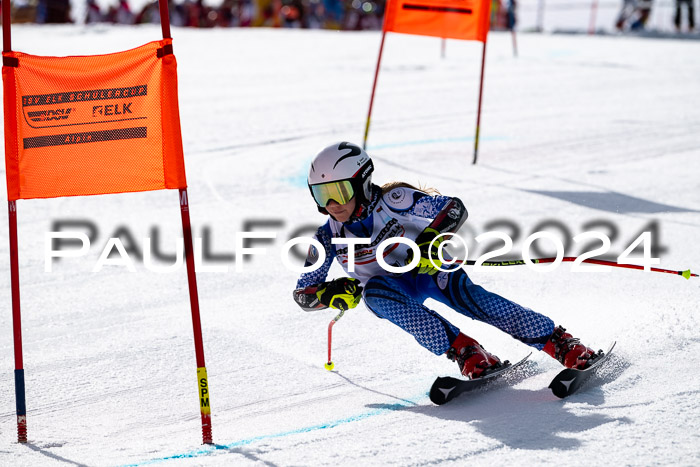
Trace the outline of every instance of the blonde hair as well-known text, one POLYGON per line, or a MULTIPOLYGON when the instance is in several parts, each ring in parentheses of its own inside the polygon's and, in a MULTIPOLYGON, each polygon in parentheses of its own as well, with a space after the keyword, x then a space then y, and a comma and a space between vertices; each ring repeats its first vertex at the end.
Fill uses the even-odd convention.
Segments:
POLYGON ((407 188, 424 192, 432 196, 440 195, 440 192, 436 188, 430 187, 416 187, 406 182, 396 181, 388 182, 381 186, 382 194, 383 195, 396 188, 401 188, 399 187, 407 188))

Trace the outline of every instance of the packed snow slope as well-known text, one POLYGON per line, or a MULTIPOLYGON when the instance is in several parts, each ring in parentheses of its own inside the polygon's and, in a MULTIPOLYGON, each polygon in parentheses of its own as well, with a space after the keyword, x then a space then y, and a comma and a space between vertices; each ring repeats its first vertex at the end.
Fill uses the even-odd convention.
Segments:
MULTIPOLYGON (((269 30, 173 30, 179 69, 180 108, 194 234, 207 248, 198 280, 215 446, 202 446, 193 339, 185 268, 153 273, 138 256, 148 241, 161 252, 174 254, 181 230, 176 191, 18 202, 23 335, 29 444, 16 444, 13 346, 6 216, 0 216, 0 303, 0 466, 218 465, 700 465, 700 349, 698 307, 700 279, 615 268, 605 272, 573 272, 569 262, 545 273, 521 266, 468 271, 476 283, 549 316, 596 349, 618 341, 612 364, 590 385, 567 400, 557 400, 546 387, 561 365, 537 351, 527 372, 507 384, 462 397, 443 407, 432 406, 426 394, 436 375, 458 375, 456 364, 422 349, 413 338, 359 305, 334 325, 333 372, 325 371, 327 328, 334 311, 303 313, 290 298, 298 275, 280 262, 281 247, 290 237, 308 234, 325 219, 315 208, 304 181, 307 167, 316 150, 336 140, 361 142, 381 34, 269 30), (87 256, 55 260, 45 273, 45 235, 68 221, 94 237, 87 256), (237 234, 244 231, 273 232, 277 238, 254 244, 268 253, 234 260, 237 234), (120 237, 136 266, 108 265, 92 273, 110 237, 120 237)), ((608 256, 617 257, 645 230, 653 233, 654 253, 668 269, 700 268, 700 105, 700 64, 695 41, 519 34, 516 58, 508 34, 489 35, 478 165, 471 165, 482 45, 449 40, 443 59, 439 38, 388 35, 376 96, 368 147, 376 163, 375 182, 403 180, 462 198, 470 212, 463 231, 472 259, 501 245, 474 242, 473 236, 498 229, 515 240, 508 257, 519 257, 527 236, 545 230, 561 238, 571 256, 599 247, 599 242, 571 238, 594 229, 612 238, 608 256)), ((159 38, 159 28, 24 27, 13 27, 13 49, 35 54, 73 55, 115 52, 159 38)), ((498 331, 429 301, 434 308, 503 359, 518 360, 531 349, 498 331)), ((552 242, 536 242, 532 255, 554 253, 552 242)))

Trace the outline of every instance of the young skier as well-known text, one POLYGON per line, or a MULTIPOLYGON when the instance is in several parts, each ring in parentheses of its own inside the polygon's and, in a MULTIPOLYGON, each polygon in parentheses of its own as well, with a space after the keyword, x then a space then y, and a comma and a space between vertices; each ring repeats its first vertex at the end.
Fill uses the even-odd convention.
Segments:
MULTIPOLYGON (((316 231, 315 237, 325 248, 325 259, 320 268, 301 275, 293 294, 296 302, 307 312, 329 307, 344 310, 357 306, 363 297, 368 308, 378 316, 388 320, 412 335, 424 347, 437 355, 444 355, 458 363, 462 375, 472 379, 483 376, 503 366, 499 358, 488 352, 474 339, 466 335, 436 312, 423 305, 426 299, 432 298, 471 318, 490 324, 537 350, 542 350, 569 368, 585 369, 598 355, 547 317, 486 290, 472 282, 462 267, 448 273, 435 268, 442 265, 436 252, 441 239, 435 239, 439 234, 456 232, 467 218, 467 210, 457 197, 433 196, 402 183, 394 183, 380 187, 371 183, 372 159, 359 147, 348 142, 333 143, 319 152, 312 162, 308 177, 308 186, 320 212, 329 216, 328 221, 316 231), (421 253, 417 266, 411 271, 400 274, 387 272, 376 260, 377 248, 383 241, 393 237, 402 237, 415 241, 421 253), (355 245, 354 272, 349 271, 348 241, 356 238, 372 239, 369 243, 355 245), (325 281, 334 257, 349 276, 325 281), (346 243, 332 243, 332 239, 340 239, 346 243)), ((414 253, 409 246, 401 243, 392 243, 383 253, 384 261, 391 266, 403 266, 411 262, 414 253)), ((315 247, 311 245, 305 265, 315 264, 320 254, 315 247)))

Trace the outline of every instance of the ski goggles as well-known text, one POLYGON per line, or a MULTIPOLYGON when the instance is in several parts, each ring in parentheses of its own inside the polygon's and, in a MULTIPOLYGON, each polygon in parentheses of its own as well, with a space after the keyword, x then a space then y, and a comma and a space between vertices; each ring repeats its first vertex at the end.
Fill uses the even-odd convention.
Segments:
POLYGON ((332 200, 342 205, 347 203, 354 197, 354 192, 351 181, 346 180, 326 183, 322 184, 312 185, 310 187, 313 196, 316 202, 320 207, 325 208, 330 201, 332 200))

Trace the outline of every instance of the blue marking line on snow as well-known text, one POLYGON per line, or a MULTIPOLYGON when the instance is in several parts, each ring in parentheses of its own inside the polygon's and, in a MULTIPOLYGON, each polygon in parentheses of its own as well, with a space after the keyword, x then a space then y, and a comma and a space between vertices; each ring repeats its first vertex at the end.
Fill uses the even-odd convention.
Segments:
MULTIPOLYGON (((432 144, 440 143, 463 142, 474 142, 474 137, 469 136, 467 137, 458 137, 440 138, 421 140, 409 141, 371 145, 367 146, 368 151, 407 146, 414 146, 432 144)), ((487 137, 481 136, 480 141, 492 141, 505 140, 505 137, 497 136, 487 137)))
MULTIPOLYGON (((450 138, 441 138, 400 142, 371 145, 368 146, 367 151, 380 150, 384 149, 408 146, 416 146, 440 143, 463 142, 473 142, 475 137, 452 137, 450 138)), ((300 187, 306 187, 307 183, 308 167, 305 166, 296 174, 290 177, 283 178, 285 179, 283 180, 293 186, 300 187)), ((502 136, 498 136, 486 137, 482 136, 480 141, 499 141, 506 140, 506 138, 502 136)))
POLYGON ((303 167, 302 166, 296 175, 284 178, 283 181, 288 183, 293 186, 298 187, 302 187, 307 188, 307 178, 309 169, 307 165, 303 167))
POLYGON ((125 465, 120 467, 134 467, 154 464, 171 460, 194 458, 209 455, 218 451, 223 451, 245 446, 260 441, 274 439, 321 430, 334 428, 345 424, 354 422, 395 411, 416 406, 422 400, 426 398, 424 393, 416 400, 407 400, 403 402, 382 405, 381 407, 371 411, 324 423, 301 428, 284 432, 258 436, 241 440, 226 444, 216 444, 187 452, 125 465))

